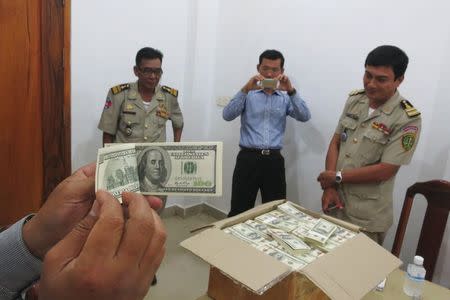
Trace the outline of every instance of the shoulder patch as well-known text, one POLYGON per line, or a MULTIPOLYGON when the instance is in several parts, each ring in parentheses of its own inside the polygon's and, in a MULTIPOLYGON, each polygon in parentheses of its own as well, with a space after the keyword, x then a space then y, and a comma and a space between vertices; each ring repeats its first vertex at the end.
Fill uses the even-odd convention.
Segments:
POLYGON ((174 96, 175 97, 179 96, 178 95, 178 90, 175 89, 167 86, 162 86, 161 89, 166 92, 174 96))
POLYGON ((412 104, 407 100, 402 100, 401 103, 400 103, 403 109, 410 118, 418 116, 421 114, 416 108, 414 108, 412 104))
POLYGON ((365 89, 355 89, 357 90, 352 90, 349 94, 349 96, 353 96, 365 93, 365 89))
POLYGON ((130 84, 119 84, 121 85, 117 85, 111 88, 111 90, 113 94, 114 95, 115 95, 121 92, 130 88, 130 84))

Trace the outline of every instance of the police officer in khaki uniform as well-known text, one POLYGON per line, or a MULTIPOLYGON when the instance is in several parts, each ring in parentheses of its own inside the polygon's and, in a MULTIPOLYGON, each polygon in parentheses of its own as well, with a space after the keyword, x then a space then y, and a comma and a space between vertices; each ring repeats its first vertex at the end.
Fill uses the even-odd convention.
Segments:
POLYGON ((400 166, 408 164, 413 156, 419 137, 421 126, 421 120, 420 113, 412 106, 410 102, 402 97, 397 89, 403 80, 405 71, 408 63, 408 58, 402 50, 394 46, 380 46, 371 51, 368 55, 365 62, 364 89, 355 91, 350 94, 338 123, 335 133, 330 143, 326 159, 326 169, 317 177, 323 189, 322 206, 324 211, 336 217, 363 227, 367 235, 381 245, 384 240, 385 234, 392 224, 393 220, 393 189, 395 176, 400 166))
MULTIPOLYGON (((150 47, 146 47, 139 50, 136 56, 136 64, 134 67, 134 73, 138 78, 137 82, 123 84, 112 87, 108 93, 102 115, 99 123, 98 128, 103 131, 103 143, 113 143, 166 142, 166 121, 171 120, 173 129, 174 141, 178 143, 181 139, 183 124, 183 116, 177 100, 178 91, 172 88, 165 86, 160 86, 159 83, 163 71, 161 67, 163 55, 160 51, 150 47)), ((157 212, 161 212, 165 205, 167 200, 167 196, 159 196, 163 202, 163 207, 157 212)), ((152 285, 156 284, 156 275, 152 283, 152 285)))
POLYGON ((183 123, 183 116, 177 100, 178 91, 172 88, 165 86, 160 86, 159 81, 163 72, 161 67, 163 55, 160 51, 147 47, 138 51, 136 58, 136 65, 134 68, 134 73, 138 78, 137 82, 118 85, 111 88, 108 94, 102 115, 99 123, 98 128, 103 131, 103 143, 110 143, 115 142, 119 143, 134 142, 166 142, 166 121, 171 120, 173 129, 174 141, 179 142, 181 138, 183 123))

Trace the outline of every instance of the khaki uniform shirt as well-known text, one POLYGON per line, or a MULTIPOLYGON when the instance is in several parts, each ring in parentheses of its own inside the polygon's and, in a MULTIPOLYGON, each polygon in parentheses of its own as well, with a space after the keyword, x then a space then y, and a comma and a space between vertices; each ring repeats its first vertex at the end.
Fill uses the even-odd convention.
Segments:
MULTIPOLYGON (((350 94, 335 132, 340 135, 340 145, 337 166, 337 170, 342 170, 358 168, 379 163, 387 163, 395 165, 404 165, 409 163, 413 155, 418 141, 421 128, 421 120, 420 113, 397 92, 386 103, 379 107, 368 117, 369 100, 364 91, 360 90, 350 94)), ((367 231, 376 232, 386 232, 393 223, 393 189, 395 176, 383 182, 377 182, 353 184, 344 183, 339 186, 339 192, 345 206, 344 213, 351 223, 364 227, 367 231)))
POLYGON ((138 84, 136 82, 112 87, 107 96, 106 102, 98 127, 101 130, 114 136, 114 142, 120 143, 135 142, 166 142, 166 122, 170 119, 175 128, 183 128, 183 116, 177 100, 177 92, 176 90, 158 85, 155 90, 155 94, 150 102, 150 108, 146 112, 141 96, 138 91, 138 84))

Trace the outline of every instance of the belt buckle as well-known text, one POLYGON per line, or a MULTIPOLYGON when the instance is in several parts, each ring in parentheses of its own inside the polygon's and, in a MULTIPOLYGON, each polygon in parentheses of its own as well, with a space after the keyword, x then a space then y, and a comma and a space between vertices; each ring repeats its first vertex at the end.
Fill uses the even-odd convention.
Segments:
POLYGON ((270 155, 270 149, 263 149, 262 151, 261 149, 261 154, 264 155, 270 155))

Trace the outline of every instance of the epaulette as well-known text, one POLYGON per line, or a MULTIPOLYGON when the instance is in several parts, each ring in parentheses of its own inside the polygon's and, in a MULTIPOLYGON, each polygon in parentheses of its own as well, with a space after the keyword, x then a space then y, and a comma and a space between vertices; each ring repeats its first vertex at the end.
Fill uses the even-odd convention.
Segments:
POLYGON ((111 90, 113 94, 114 95, 115 95, 121 92, 130 88, 130 84, 119 84, 121 85, 117 85, 111 88, 111 90))
POLYGON ((178 95, 178 90, 175 89, 167 86, 162 86, 161 89, 166 92, 174 96, 175 97, 179 96, 178 95))
POLYGON ((421 113, 415 108, 413 106, 408 100, 402 100, 401 103, 401 105, 404 110, 408 116, 408 117, 412 118, 413 117, 419 116, 421 113))
POLYGON ((355 89, 357 90, 352 90, 349 94, 349 96, 353 96, 365 93, 365 89, 355 89))

